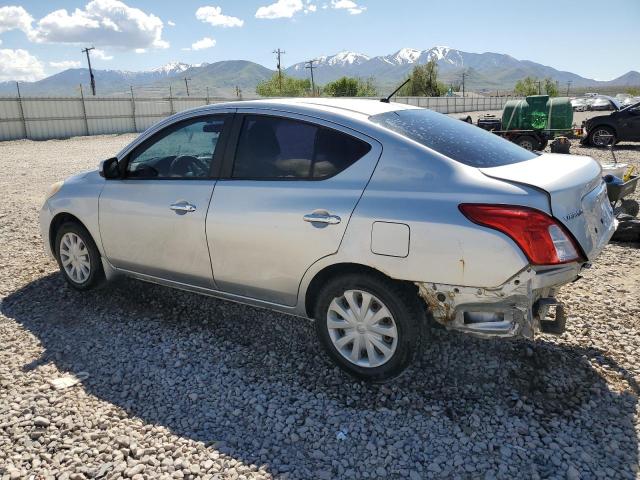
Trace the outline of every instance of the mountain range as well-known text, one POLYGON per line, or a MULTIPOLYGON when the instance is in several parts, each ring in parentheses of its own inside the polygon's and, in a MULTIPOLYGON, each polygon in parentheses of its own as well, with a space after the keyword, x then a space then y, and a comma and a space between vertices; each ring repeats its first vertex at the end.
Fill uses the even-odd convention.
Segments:
MULTIPOLYGON (((426 50, 404 48, 392 54, 372 57, 360 53, 345 51, 333 55, 317 57, 314 62, 314 77, 317 84, 323 84, 346 75, 364 78, 372 78, 380 90, 386 90, 398 84, 409 75, 414 66, 433 60, 437 62, 439 79, 448 84, 459 84, 464 72, 466 89, 480 91, 511 90, 517 81, 527 76, 542 78, 550 77, 563 87, 570 81, 572 87, 583 88, 640 86, 640 72, 631 71, 613 80, 599 81, 526 60, 519 60, 509 55, 496 53, 472 53, 441 46, 437 46, 426 50)), ((115 95, 128 94, 131 88, 139 95, 168 95, 170 86, 174 95, 185 95, 188 86, 191 94, 227 97, 236 95, 236 87, 240 89, 245 97, 255 96, 255 87, 259 82, 271 77, 274 71, 256 63, 243 60, 230 60, 192 65, 179 62, 173 62, 148 71, 94 70, 98 95, 115 95)), ((66 70, 35 82, 21 82, 20 87, 22 95, 70 96, 78 94, 79 84, 83 85, 85 95, 89 94, 89 72, 85 67, 66 70)), ((301 62, 284 69, 284 73, 299 78, 309 78, 309 72, 306 62, 301 62)), ((15 82, 0 82, 0 95, 15 95, 15 82)))

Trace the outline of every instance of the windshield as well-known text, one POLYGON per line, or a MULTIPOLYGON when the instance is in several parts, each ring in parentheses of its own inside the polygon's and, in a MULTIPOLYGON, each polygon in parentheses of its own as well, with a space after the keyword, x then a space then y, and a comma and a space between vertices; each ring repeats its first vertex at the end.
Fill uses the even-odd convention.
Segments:
POLYGON ((380 114, 369 117, 371 121, 402 135, 463 164, 479 168, 501 166, 534 159, 537 155, 479 127, 467 123, 427 109, 408 109, 380 114))
POLYGON ((622 110, 628 110, 640 107, 640 102, 625 106, 622 110))

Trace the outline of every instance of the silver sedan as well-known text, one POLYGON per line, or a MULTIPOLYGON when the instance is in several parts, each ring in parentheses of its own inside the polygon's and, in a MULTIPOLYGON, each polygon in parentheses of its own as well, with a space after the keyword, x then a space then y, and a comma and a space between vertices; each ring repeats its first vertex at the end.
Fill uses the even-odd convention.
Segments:
POLYGON ((321 344, 338 365, 356 377, 379 382, 399 375, 417 355, 426 322, 434 320, 447 328, 485 336, 523 336, 531 339, 536 331, 562 332, 566 317, 563 305, 554 296, 559 286, 576 279, 607 243, 616 228, 598 163, 589 157, 532 153, 474 126, 425 109, 370 100, 299 99, 218 104, 182 112, 155 125, 95 171, 82 173, 52 186, 40 213, 41 231, 46 249, 57 260, 65 280, 77 290, 88 290, 109 279, 121 275, 314 319, 321 344))

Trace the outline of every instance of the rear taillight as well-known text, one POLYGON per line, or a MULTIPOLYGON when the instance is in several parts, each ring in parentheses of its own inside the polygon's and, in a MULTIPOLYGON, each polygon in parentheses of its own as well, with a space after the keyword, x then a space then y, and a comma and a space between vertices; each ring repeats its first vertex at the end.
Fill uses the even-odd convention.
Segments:
POLYGON ((532 264, 539 265, 549 265, 565 263, 578 260, 580 256, 579 249, 570 233, 554 218, 539 210, 528 207, 508 205, 474 204, 462 204, 458 207, 466 217, 477 224, 497 230, 507 235, 517 243, 532 264))

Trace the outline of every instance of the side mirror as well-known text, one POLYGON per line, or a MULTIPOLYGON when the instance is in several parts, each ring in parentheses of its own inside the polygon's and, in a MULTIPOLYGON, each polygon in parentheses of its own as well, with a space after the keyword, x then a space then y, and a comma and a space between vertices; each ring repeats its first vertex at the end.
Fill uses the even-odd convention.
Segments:
POLYGON ((121 176, 120 168, 118 160, 116 157, 114 157, 101 161, 99 167, 99 173, 103 178, 108 179, 113 179, 120 178, 121 176))

